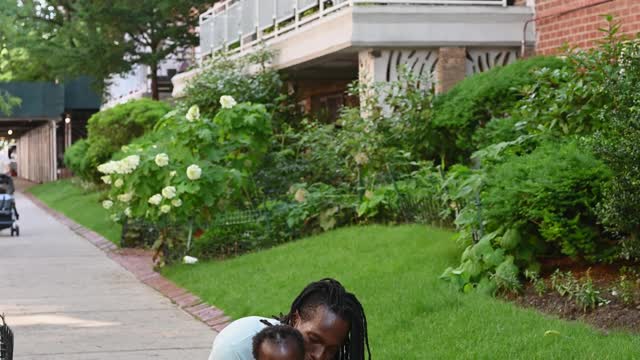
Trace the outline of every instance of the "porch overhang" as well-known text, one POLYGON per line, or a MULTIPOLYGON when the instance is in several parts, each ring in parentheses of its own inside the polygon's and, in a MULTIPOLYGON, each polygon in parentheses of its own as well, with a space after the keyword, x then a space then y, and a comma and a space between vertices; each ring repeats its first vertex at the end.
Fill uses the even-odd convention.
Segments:
MULTIPOLYGON (((331 69, 331 63, 348 59, 357 59, 357 54, 361 49, 400 48, 411 48, 415 49, 462 46, 483 48, 492 47, 521 47, 523 39, 527 39, 527 45, 531 45, 535 36, 535 27, 529 26, 524 37, 525 24, 533 18, 533 9, 526 6, 507 6, 509 7, 452 5, 440 6, 395 4, 385 5, 348 6, 271 38, 263 42, 276 53, 273 65, 276 69, 298 72, 319 65, 331 69)), ((202 69, 196 69, 177 75, 172 80, 174 84, 174 97, 182 97, 188 81, 199 73, 202 69)), ((255 47, 239 47, 233 56, 243 56, 246 52, 254 51, 255 47)))

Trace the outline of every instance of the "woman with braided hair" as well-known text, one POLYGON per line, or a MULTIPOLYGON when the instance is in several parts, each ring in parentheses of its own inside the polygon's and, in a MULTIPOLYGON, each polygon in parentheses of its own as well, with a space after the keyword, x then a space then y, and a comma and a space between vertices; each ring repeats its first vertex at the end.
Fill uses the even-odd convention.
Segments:
POLYGON ((275 320, 255 316, 243 318, 233 322, 216 337, 209 360, 253 360, 253 337, 265 327, 272 325, 288 325, 299 331, 303 335, 306 360, 360 360, 371 359, 371 354, 369 348, 366 317, 363 307, 354 294, 350 293, 337 281, 333 279, 324 279, 309 284, 292 303, 289 312, 275 320))

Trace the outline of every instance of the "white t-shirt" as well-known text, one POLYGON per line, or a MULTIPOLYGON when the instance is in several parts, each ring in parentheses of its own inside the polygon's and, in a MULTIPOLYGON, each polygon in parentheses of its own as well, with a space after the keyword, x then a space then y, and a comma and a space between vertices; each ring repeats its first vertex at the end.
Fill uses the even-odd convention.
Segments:
POLYGON ((254 316, 239 319, 233 322, 220 332, 214 340, 209 360, 255 360, 253 356, 253 337, 264 328, 268 326, 260 321, 265 320, 274 325, 280 325, 280 322, 274 319, 254 316))

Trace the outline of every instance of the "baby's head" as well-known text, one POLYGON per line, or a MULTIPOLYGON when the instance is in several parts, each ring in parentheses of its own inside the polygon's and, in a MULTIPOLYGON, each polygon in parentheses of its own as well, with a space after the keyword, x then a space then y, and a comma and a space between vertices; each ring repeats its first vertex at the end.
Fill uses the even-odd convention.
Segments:
POLYGON ((284 325, 278 325, 274 326, 267 326, 253 338, 253 355, 256 360, 304 360, 305 355, 304 346, 304 341, 301 333, 292 327, 284 325))

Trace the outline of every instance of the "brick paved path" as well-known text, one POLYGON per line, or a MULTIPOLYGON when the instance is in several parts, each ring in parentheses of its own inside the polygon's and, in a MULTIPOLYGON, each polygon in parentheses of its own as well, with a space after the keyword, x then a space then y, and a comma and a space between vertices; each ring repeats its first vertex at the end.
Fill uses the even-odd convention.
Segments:
POLYGON ((17 194, 17 204, 21 217, 21 238, 11 238, 7 230, 0 231, 0 313, 4 312, 15 333, 16 343, 14 356, 16 360, 29 359, 75 360, 114 359, 130 360, 147 359, 206 359, 215 333, 210 327, 196 320, 153 289, 142 283, 132 274, 111 259, 102 251, 36 206, 24 196, 17 194))

